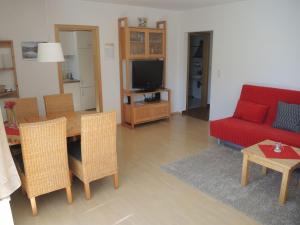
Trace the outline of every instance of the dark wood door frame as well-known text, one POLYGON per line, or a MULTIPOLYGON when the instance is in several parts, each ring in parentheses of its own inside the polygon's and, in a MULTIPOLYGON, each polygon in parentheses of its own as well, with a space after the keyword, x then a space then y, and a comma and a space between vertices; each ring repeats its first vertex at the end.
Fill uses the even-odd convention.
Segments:
POLYGON ((201 81, 202 81, 201 90, 201 107, 207 107, 208 103, 207 99, 208 99, 208 84, 210 72, 211 50, 212 38, 213 32, 211 31, 203 31, 199 32, 192 32, 188 33, 188 46, 187 67, 187 73, 186 94, 186 113, 189 109, 188 105, 189 101, 188 99, 189 97, 189 91, 190 71, 190 66, 191 54, 190 49, 191 45, 190 41, 192 36, 195 35, 199 35, 199 34, 203 35, 204 40, 203 47, 203 64, 202 62, 203 68, 202 75, 203 77, 201 81))

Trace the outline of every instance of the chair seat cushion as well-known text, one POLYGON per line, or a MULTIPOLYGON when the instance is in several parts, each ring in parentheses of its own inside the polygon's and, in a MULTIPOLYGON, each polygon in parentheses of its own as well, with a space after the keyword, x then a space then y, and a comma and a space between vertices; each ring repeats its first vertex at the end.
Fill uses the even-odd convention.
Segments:
POLYGON ((75 158, 80 161, 81 161, 81 144, 79 139, 78 141, 74 141, 68 142, 68 153, 75 158))

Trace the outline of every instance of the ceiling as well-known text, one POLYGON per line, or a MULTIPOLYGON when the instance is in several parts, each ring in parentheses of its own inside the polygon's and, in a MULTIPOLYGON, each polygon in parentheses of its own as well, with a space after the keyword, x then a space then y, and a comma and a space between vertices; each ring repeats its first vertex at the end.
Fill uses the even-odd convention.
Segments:
POLYGON ((82 0, 85 1, 91 1, 107 3, 118 4, 137 6, 156 8, 162 9, 179 10, 187 10, 207 6, 221 4, 232 2, 243 1, 241 0, 82 0))

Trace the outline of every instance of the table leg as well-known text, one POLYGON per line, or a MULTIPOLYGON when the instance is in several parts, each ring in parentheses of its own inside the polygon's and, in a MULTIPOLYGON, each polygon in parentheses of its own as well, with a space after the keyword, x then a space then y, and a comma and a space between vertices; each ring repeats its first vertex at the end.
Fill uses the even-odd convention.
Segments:
POLYGON ((279 203, 281 204, 285 204, 287 197, 288 189, 288 185, 290 177, 290 171, 284 171, 282 176, 281 189, 280 188, 279 203))
POLYGON ((262 167, 262 175, 265 175, 263 176, 267 175, 267 167, 263 166, 262 167))
POLYGON ((246 186, 248 183, 249 170, 249 166, 248 155, 244 154, 243 159, 242 174, 241 180, 241 184, 242 186, 246 186))

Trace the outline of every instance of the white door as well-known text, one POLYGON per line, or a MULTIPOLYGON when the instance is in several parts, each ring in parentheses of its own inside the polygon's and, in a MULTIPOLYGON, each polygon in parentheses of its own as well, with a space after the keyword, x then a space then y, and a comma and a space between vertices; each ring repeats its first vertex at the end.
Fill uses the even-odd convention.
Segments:
POLYGON ((96 108, 96 101, 95 84, 94 71, 93 54, 92 49, 78 49, 78 53, 80 76, 80 83, 81 97, 80 95, 81 109, 83 110, 92 109, 96 108))
POLYGON ((74 109, 75 111, 79 111, 83 110, 81 106, 81 94, 80 83, 78 82, 74 82, 76 83, 65 83, 64 86, 64 93, 71 93, 73 97, 74 109))
POLYGON ((82 87, 80 88, 81 92, 80 103, 81 101, 81 106, 82 110, 95 109, 96 107, 96 98, 95 87, 93 86, 89 87, 82 87))
POLYGON ((93 55, 93 50, 91 49, 78 49, 78 57, 79 67, 80 79, 80 83, 81 87, 86 87, 95 86, 94 70, 93 55))

